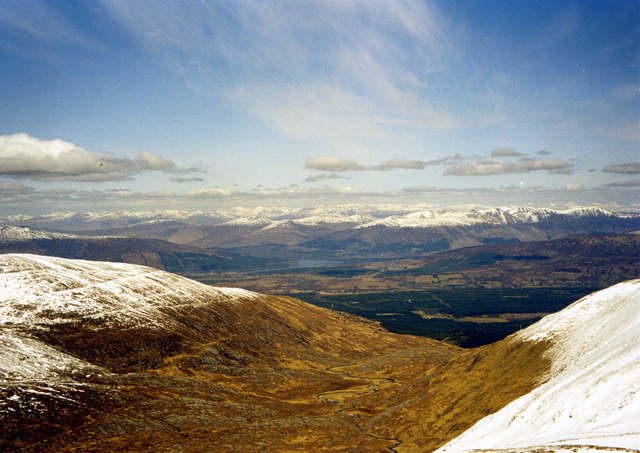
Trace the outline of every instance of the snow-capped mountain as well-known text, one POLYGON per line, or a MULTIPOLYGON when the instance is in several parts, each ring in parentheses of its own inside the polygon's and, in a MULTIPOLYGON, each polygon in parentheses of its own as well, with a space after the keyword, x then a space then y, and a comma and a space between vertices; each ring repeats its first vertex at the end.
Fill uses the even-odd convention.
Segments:
POLYGON ((593 217, 593 218, 612 217, 616 215, 614 213, 597 207, 577 207, 561 210, 557 210, 545 208, 525 207, 517 207, 503 209, 520 222, 529 223, 538 223, 549 220, 561 218, 568 219, 575 219, 593 217))
POLYGON ((19 217, 22 224, 48 229, 104 235, 114 235, 162 239, 182 244, 204 247, 249 247, 267 245, 302 246, 306 249, 319 249, 324 254, 347 249, 351 255, 386 257, 414 256, 437 251, 477 245, 536 240, 554 239, 580 234, 622 233, 640 229, 640 216, 627 213, 620 215, 595 207, 576 207, 569 209, 557 209, 526 207, 504 207, 488 209, 444 208, 424 205, 406 206, 347 206, 334 207, 318 206, 310 208, 238 208, 225 211, 220 210, 191 212, 171 211, 84 213, 61 213, 29 218, 19 217))
POLYGON ((544 208, 537 208, 519 207, 513 208, 475 209, 463 211, 452 209, 432 209, 407 213, 388 217, 357 226, 356 228, 365 228, 379 226, 383 226, 391 228, 424 228, 446 226, 469 226, 481 224, 496 225, 533 224, 552 219, 578 219, 592 217, 598 218, 615 216, 614 213, 595 207, 581 207, 564 210, 556 210, 544 208))
POLYGON ((512 402, 501 410, 481 420, 470 429, 443 447, 437 452, 494 451, 563 451, 570 446, 640 449, 640 316, 640 279, 619 284, 586 297, 558 313, 546 317, 534 325, 516 334, 514 340, 518 342, 536 342, 550 344, 546 356, 551 362, 547 375, 541 377, 541 384, 532 391, 512 402))
POLYGON ((379 226, 383 226, 391 228, 423 228, 445 226, 469 226, 479 224, 510 224, 515 223, 515 219, 508 213, 497 208, 492 210, 479 210, 463 211, 443 209, 413 212, 406 214, 393 216, 360 225, 355 228, 365 228, 379 226))

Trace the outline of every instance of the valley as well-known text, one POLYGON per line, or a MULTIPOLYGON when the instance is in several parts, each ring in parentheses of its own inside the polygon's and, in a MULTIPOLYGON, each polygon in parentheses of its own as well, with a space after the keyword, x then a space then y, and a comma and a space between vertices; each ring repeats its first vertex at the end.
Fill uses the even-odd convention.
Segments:
MULTIPOLYGON (((627 347, 637 337, 639 280, 627 282, 588 296, 512 336, 478 348, 466 349, 424 337, 390 333, 374 321, 334 310, 314 306, 290 297, 270 296, 241 289, 216 288, 152 268, 128 264, 85 261, 21 254, 0 255, 0 405, 2 412, 0 447, 4 450, 49 451, 97 450, 101 451, 178 450, 192 452, 211 451, 395 451, 399 452, 464 451, 447 445, 489 414, 501 414, 522 398, 536 401, 542 389, 556 384, 583 389, 597 382, 600 390, 598 407, 590 410, 589 439, 601 438, 596 445, 623 446, 639 441, 623 422, 637 415, 637 394, 632 387, 601 384, 637 380, 636 349, 627 347), (587 365, 572 365, 574 360, 597 363, 595 374, 580 372, 587 365), (591 355, 578 354, 585 348, 596 351, 591 355), (600 337, 612 339, 605 344, 595 343, 600 337)), ((586 417, 556 423, 555 418, 546 422, 560 446, 587 426, 586 417)), ((572 406, 583 404, 577 395, 568 400, 556 391, 549 404, 556 404, 562 420, 572 417, 572 406)), ((403 294, 428 302, 458 307, 441 293, 403 294)), ((481 445, 511 444, 519 437, 506 430, 504 436, 481 440, 481 445)), ((518 423, 536 424, 535 415, 518 423)), ((462 436, 462 445, 476 445, 462 436)), ((549 445, 543 451, 563 451, 549 445)), ((515 293, 513 303, 523 295, 515 293)))

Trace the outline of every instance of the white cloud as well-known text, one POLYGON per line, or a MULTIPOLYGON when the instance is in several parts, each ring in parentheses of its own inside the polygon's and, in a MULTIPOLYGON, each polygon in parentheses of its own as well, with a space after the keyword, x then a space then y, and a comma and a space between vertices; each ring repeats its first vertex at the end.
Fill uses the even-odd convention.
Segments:
POLYGON ((134 159, 128 158, 117 158, 110 154, 93 152, 86 150, 71 143, 61 140, 42 140, 22 133, 12 135, 0 136, 0 175, 38 180, 101 181, 110 181, 132 179, 132 176, 147 171, 155 171, 159 170, 170 171, 177 167, 173 162, 150 152, 144 151, 138 154, 134 159))

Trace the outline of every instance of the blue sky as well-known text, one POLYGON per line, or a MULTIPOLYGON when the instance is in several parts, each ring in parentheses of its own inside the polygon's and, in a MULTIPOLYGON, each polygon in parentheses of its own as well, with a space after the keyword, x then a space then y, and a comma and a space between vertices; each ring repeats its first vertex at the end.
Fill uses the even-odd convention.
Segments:
POLYGON ((0 27, 0 214, 53 210, 160 209, 212 209, 237 205, 306 205, 341 203, 530 204, 577 203, 638 208, 640 189, 640 4, 636 1, 265 1, 56 1, 2 0, 0 27))

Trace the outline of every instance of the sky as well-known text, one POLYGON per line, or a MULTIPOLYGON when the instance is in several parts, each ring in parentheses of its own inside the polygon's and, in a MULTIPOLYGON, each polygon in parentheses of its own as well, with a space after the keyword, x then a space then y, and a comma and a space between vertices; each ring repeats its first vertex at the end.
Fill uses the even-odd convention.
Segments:
POLYGON ((143 210, 156 209, 210 210, 239 206, 309 206, 338 204, 421 203, 440 205, 597 205, 622 210, 640 209, 640 1, 352 0, 215 1, 113 0, 0 0, 0 215, 64 211, 143 210))

